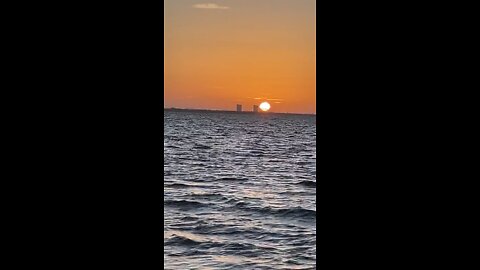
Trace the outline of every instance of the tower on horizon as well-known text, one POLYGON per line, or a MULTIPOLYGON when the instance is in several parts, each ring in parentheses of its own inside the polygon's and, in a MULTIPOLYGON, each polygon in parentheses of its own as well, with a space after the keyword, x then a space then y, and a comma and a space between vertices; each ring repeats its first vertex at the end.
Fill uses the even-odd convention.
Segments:
POLYGON ((237 112, 242 112, 242 105, 241 104, 237 104, 237 108, 236 106, 237 110, 237 112))
POLYGON ((259 109, 258 105, 253 105, 253 112, 256 112, 254 113, 258 112, 258 107, 259 109))

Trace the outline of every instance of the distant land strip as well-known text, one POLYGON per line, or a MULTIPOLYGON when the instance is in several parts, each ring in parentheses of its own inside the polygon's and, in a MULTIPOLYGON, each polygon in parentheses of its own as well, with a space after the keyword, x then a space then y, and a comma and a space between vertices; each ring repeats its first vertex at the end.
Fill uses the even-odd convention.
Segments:
POLYGON ((312 116, 316 116, 316 114, 300 113, 291 113, 271 112, 261 112, 245 111, 237 112, 239 111, 222 110, 202 109, 194 109, 174 108, 164 108, 164 111, 173 111, 194 112, 203 112, 222 113, 243 114, 270 114, 289 115, 293 115, 312 116))

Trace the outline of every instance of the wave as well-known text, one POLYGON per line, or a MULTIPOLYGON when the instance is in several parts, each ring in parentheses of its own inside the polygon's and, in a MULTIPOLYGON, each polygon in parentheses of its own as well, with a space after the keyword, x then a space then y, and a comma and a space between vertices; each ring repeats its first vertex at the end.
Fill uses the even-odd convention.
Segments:
POLYGON ((164 184, 164 187, 171 188, 189 188, 193 187, 193 186, 185 184, 177 183, 173 183, 175 184, 164 184))
POLYGON ((316 211, 299 207, 295 207, 297 208, 287 209, 283 209, 277 210, 277 213, 282 216, 288 217, 305 218, 315 218, 316 220, 316 211))
POLYGON ((306 209, 301 207, 287 208, 283 208, 259 207, 251 207, 248 203, 244 202, 239 202, 233 207, 239 209, 246 211, 255 212, 262 214, 274 216, 290 218, 305 219, 316 219, 316 211, 314 210, 306 209))
POLYGON ((200 208, 209 207, 209 204, 201 203, 201 202, 182 200, 167 200, 165 201, 164 202, 164 206, 169 207, 178 208, 184 210, 192 210, 200 208))
POLYGON ((316 188, 316 182, 314 181, 305 180, 303 181, 297 183, 297 184, 302 186, 312 188, 316 188))
POLYGON ((189 238, 182 236, 174 235, 165 241, 164 242, 164 246, 172 245, 181 246, 190 246, 188 247, 196 246, 201 244, 202 243, 189 238))
POLYGON ((218 181, 246 181, 250 180, 248 178, 236 177, 222 177, 220 178, 215 179, 218 181))
POLYGON ((212 147, 205 145, 199 144, 195 144, 193 148, 195 149, 199 149, 203 150, 212 149, 212 147))

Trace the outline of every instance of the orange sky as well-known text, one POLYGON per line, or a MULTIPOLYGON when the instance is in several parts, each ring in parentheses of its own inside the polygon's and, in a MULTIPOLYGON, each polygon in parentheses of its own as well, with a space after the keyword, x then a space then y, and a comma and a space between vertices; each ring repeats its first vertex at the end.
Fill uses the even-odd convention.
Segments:
POLYGON ((271 111, 278 112, 316 113, 315 93, 316 89, 316 71, 315 0, 166 0, 165 4, 164 93, 164 107, 218 109, 235 110, 236 104, 242 104, 245 110, 251 110, 253 104, 258 104, 267 99, 272 106, 271 111))

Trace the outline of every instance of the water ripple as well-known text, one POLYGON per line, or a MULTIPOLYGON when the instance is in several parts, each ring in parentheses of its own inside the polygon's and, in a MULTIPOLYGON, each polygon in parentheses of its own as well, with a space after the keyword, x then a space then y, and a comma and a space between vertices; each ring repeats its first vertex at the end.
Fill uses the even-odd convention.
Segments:
POLYGON ((164 158, 164 247, 165 269, 316 269, 316 133, 315 118, 311 116, 267 114, 245 114, 210 112, 165 111, 164 158))

